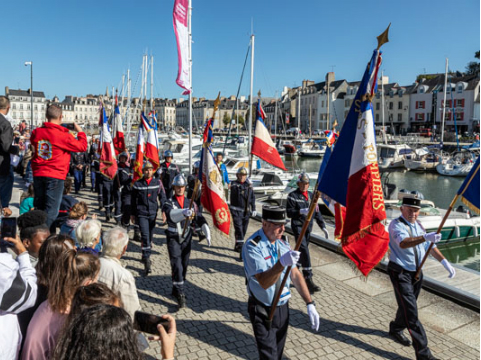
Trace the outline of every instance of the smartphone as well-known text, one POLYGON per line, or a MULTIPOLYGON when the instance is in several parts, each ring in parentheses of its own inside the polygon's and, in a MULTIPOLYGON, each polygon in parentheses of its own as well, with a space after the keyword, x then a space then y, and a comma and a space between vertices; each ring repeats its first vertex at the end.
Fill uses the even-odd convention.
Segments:
POLYGON ((75 130, 74 123, 64 123, 61 125, 69 130, 75 130))
POLYGON ((3 217, 0 229, 1 238, 4 239, 7 237, 15 238, 16 237, 17 227, 17 218, 15 217, 3 217))
POLYGON ((154 335, 159 335, 157 328, 157 324, 161 324, 167 332, 169 325, 168 320, 164 319, 159 316, 154 315, 139 311, 136 311, 134 315, 134 329, 139 331, 148 333, 154 335))

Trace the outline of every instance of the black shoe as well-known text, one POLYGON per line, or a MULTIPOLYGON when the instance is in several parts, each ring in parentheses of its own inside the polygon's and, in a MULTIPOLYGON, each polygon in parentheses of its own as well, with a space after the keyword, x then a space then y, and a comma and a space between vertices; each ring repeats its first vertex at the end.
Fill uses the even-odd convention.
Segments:
POLYGON ((312 279, 313 278, 310 278, 305 280, 310 293, 312 294, 316 292, 321 291, 321 288, 315 284, 314 283, 312 279))
POLYGON ((242 249, 242 245, 237 245, 234 247, 234 251, 238 253, 241 253, 242 249))
POLYGON ((140 231, 134 231, 134 234, 133 241, 140 242, 141 240, 141 235, 140 231))
POLYGON ((111 215, 107 213, 106 216, 106 220, 108 223, 111 219, 111 215))
POLYGON ((389 335, 392 339, 401 344, 404 346, 409 346, 411 345, 411 341, 406 337, 402 331, 400 332, 395 332, 389 331, 389 335))
POLYGON ((144 270, 145 276, 152 272, 151 267, 151 262, 150 258, 143 258, 142 261, 144 264, 144 270))
POLYGON ((181 308, 185 308, 186 304, 186 299, 185 294, 181 293, 179 294, 177 294, 176 299, 178 304, 178 308, 181 309, 181 308))

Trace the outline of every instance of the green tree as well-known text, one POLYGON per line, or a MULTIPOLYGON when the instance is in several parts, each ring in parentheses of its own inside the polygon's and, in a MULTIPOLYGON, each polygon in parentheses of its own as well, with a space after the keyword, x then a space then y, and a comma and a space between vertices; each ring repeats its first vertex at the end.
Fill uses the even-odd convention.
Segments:
POLYGON ((474 61, 469 62, 467 66, 466 65, 466 70, 467 74, 472 75, 479 75, 480 73, 480 65, 479 61, 480 57, 480 52, 479 50, 475 52, 475 58, 479 60, 477 61, 478 62, 474 61))
POLYGON ((243 126, 245 123, 245 118, 241 115, 239 115, 237 121, 239 122, 237 123, 243 126))
POLYGON ((222 119, 224 125, 227 126, 230 124, 231 119, 229 115, 228 116, 227 112, 225 112, 223 117, 223 121, 222 119))

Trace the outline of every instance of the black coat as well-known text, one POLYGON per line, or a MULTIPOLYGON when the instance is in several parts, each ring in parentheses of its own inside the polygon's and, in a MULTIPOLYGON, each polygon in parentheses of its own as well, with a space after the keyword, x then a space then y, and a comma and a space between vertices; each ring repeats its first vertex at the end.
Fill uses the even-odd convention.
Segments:
POLYGON ((256 210, 255 199, 254 192, 250 185, 246 182, 242 183, 237 180, 231 182, 230 204, 230 208, 231 212, 244 213, 245 209, 246 203, 248 204, 247 211, 248 211, 246 215, 249 215, 249 210, 254 211, 256 210), (248 208, 250 204, 250 209, 248 208))
POLYGON ((5 118, 3 114, 0 114, 0 174, 8 174, 10 170, 10 156, 12 148, 13 138, 13 129, 9 121, 5 118))
MULTIPOLYGON (((304 196, 298 188, 296 190, 290 193, 287 198, 286 211, 288 217, 292 219, 291 222, 291 227, 294 233, 299 234, 305 221, 306 221, 306 216, 300 214, 300 209, 309 208, 312 197, 312 193, 308 192, 308 200, 306 200, 304 196)), ((319 227, 323 228, 325 227, 325 223, 319 210, 317 206, 313 216, 316 221, 319 227)), ((312 230, 313 225, 312 218, 307 230, 310 233, 312 230)))

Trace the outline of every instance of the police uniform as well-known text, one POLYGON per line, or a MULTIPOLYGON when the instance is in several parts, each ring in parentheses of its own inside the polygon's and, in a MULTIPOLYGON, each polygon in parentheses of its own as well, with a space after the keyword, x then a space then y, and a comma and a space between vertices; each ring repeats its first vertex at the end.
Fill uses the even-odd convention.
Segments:
POLYGON ((173 163, 166 163, 165 161, 160 164, 158 172, 160 178, 162 182, 163 186, 165 190, 166 198, 169 199, 172 197, 173 191, 172 182, 175 177, 181 173, 177 165, 173 163))
POLYGON ((141 236, 141 241, 142 261, 146 267, 146 274, 150 273, 150 259, 153 236, 153 232, 159 206, 157 198, 163 196, 160 179, 153 177, 148 181, 144 178, 140 179, 133 184, 131 200, 131 208, 132 216, 136 216, 136 222, 140 228, 141 236))
MULTIPOLYGON (((398 306, 395 318, 390 324, 390 335, 404 338, 403 330, 407 328, 411 336, 417 359, 434 359, 428 347, 428 340, 424 329, 418 317, 417 299, 421 291, 423 276, 421 271, 419 281, 415 280, 416 270, 424 257, 429 247, 430 243, 426 241, 413 247, 402 249, 399 244, 405 239, 424 235, 426 231, 419 222, 411 223, 407 221, 404 217, 400 217, 392 221, 389 226, 389 245, 390 251, 388 267, 388 272, 395 291, 395 295, 398 306)), ((415 204, 407 206, 419 207, 415 200, 417 199, 403 199, 403 205, 411 201, 415 204)), ((403 345, 410 345, 407 342, 403 345)))
MULTIPOLYGON (((290 251, 290 244, 284 240, 277 240, 272 244, 261 228, 251 236, 245 243, 242 249, 242 257, 244 261, 244 267, 248 296, 248 311, 250 320, 252 324, 260 359, 281 359, 286 339, 289 322, 289 310, 288 301, 291 295, 290 290, 291 276, 289 276, 283 289, 279 288, 288 268, 284 268, 277 282, 265 290, 257 280, 256 275, 269 270, 277 263, 282 255, 290 251), (267 323, 274 297, 277 291, 281 291, 281 295, 271 324, 267 323)), ((263 206, 263 220, 275 222, 285 223, 285 209, 279 207, 263 206)))
POLYGON ((196 227, 207 227, 205 218, 200 214, 195 202, 191 209, 195 215, 192 220, 183 216, 183 209, 190 209, 190 200, 184 196, 178 197, 174 194, 171 198, 166 201, 163 208, 167 218, 167 228, 166 233, 168 249, 172 273, 172 284, 173 286, 172 295, 177 298, 180 307, 185 306, 184 283, 189 263, 192 241, 193 232, 196 227), (184 237, 183 235, 186 220, 188 222, 184 237))
POLYGON ((254 193, 251 185, 246 181, 242 183, 239 180, 231 181, 230 208, 234 224, 235 236, 235 243, 234 250, 240 252, 244 243, 244 239, 248 226, 251 213, 256 210, 255 199, 254 193))
MULTIPOLYGON (((291 227, 296 240, 297 240, 301 232, 303 225, 306 220, 306 215, 302 215, 300 212, 301 209, 309 208, 312 197, 312 193, 308 191, 307 198, 298 188, 295 190, 288 194, 286 208, 287 216, 292 219, 291 222, 291 227)), ((302 273, 311 292, 312 293, 313 288, 320 289, 312 282, 312 270, 309 249, 309 242, 313 224, 311 220, 306 231, 299 250, 302 253, 297 267, 302 268, 302 273)), ((313 217, 321 229, 325 229, 325 223, 317 206, 313 216, 313 217)))

